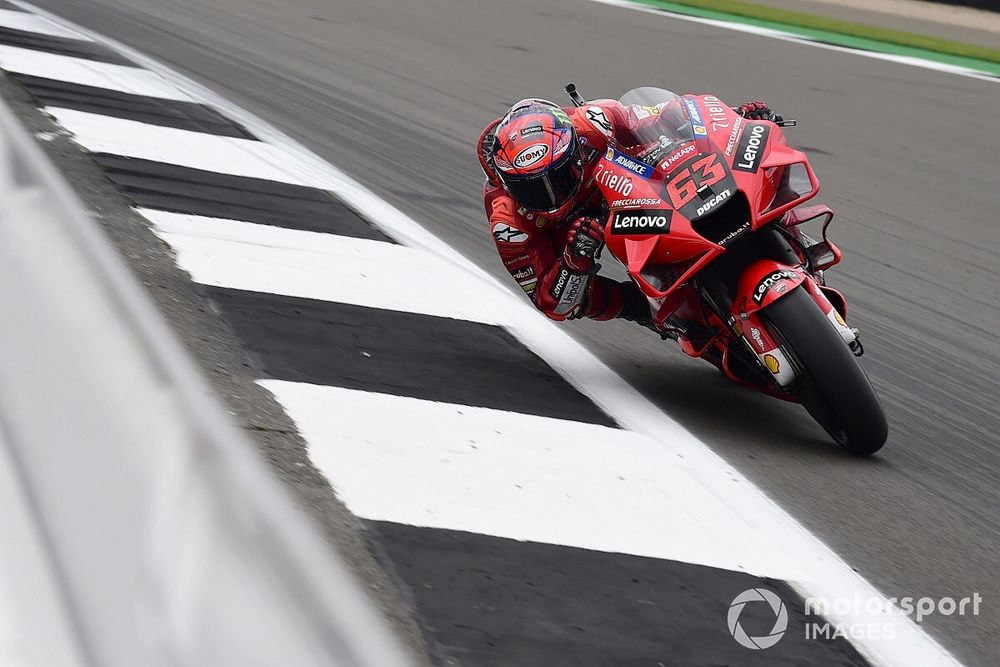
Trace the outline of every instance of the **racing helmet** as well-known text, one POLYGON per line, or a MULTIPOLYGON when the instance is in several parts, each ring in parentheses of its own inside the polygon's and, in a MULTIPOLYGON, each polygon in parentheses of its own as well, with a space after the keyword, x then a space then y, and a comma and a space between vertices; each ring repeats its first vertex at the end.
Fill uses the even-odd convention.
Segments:
POLYGON ((575 128, 565 111, 555 103, 538 99, 525 99, 514 104, 496 127, 493 149, 493 161, 498 176, 506 189, 519 205, 534 212, 560 215, 565 213, 583 180, 584 171, 575 128))

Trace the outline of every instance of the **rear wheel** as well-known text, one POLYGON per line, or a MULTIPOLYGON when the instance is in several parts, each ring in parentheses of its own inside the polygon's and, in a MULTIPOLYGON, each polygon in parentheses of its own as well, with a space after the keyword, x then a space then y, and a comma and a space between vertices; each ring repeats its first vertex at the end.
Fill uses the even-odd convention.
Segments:
POLYGON ((860 455, 869 455, 879 450, 887 440, 888 428, 882 406, 872 385, 851 351, 803 287, 798 287, 766 308, 764 317, 770 331, 775 335, 796 373, 795 389, 808 412, 837 442, 851 452, 860 455))

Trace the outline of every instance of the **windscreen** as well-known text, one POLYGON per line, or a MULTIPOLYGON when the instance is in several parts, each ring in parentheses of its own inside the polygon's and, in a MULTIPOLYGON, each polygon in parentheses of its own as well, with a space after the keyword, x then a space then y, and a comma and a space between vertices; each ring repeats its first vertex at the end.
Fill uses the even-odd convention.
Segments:
POLYGON ((633 111, 637 119, 636 127, 632 128, 638 146, 645 147, 639 156, 648 163, 655 164, 659 158, 667 154, 680 145, 694 140, 694 131, 687 101, 678 95, 668 90, 652 87, 642 87, 631 90, 620 98, 620 103, 633 111))

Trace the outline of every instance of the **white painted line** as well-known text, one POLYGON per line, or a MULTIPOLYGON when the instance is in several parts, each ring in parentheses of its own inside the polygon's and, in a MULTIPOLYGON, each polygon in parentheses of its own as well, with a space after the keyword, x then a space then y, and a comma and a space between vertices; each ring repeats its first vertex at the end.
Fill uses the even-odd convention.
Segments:
MULTIPOLYGON (((481 297, 504 311, 513 323, 508 329, 622 424, 668 448, 677 465, 683 465, 690 478, 731 512, 734 521, 766 525, 775 542, 802 567, 802 578, 791 583, 803 595, 833 599, 858 595, 865 599, 884 598, 878 590, 820 540, 723 459, 659 409, 566 333, 449 246, 396 208, 347 175, 272 126, 205 87, 173 71, 154 60, 115 41, 101 37, 127 56, 156 72, 175 85, 215 107, 265 141, 282 148, 283 160, 297 159, 300 168, 317 173, 341 199, 404 244, 433 252, 467 271, 469 282, 478 281, 481 297)), ((954 657, 910 619, 894 611, 874 614, 866 607, 856 612, 830 614, 830 619, 843 625, 894 622, 895 638, 851 639, 861 654, 876 665, 957 665, 954 657)))
POLYGON ((57 23, 37 14, 19 11, 0 9, 0 27, 52 36, 88 41, 92 41, 90 37, 74 30, 69 29, 57 23))
POLYGON ((309 444, 310 457, 352 511, 362 518, 679 561, 782 579, 799 579, 803 571, 773 538, 765 521, 735 521, 729 508, 688 474, 687 466, 662 445, 641 434, 603 426, 347 389, 265 379, 259 382, 281 401, 309 444))
POLYGON ((46 107, 45 111, 54 117, 58 123, 75 135, 74 140, 89 151, 112 154, 161 162, 225 174, 263 179, 292 184, 328 189, 332 183, 327 175, 306 167, 292 155, 276 145, 246 139, 234 138, 148 124, 140 122, 69 109, 46 107))
POLYGON ((277 294, 472 321, 488 324, 500 324, 498 314, 465 279, 464 271, 428 252, 388 242, 282 228, 271 226, 146 209, 138 211, 154 224, 154 231, 176 251, 179 265, 198 283, 228 288, 277 294))
POLYGON ((712 19, 671 12, 666 9, 660 9, 628 0, 590 0, 595 2, 660 16, 660 17, 698 23, 728 30, 752 34, 759 36, 806 45, 812 47, 852 54, 864 57, 901 64, 998 83, 1000 78, 987 72, 917 57, 906 56, 834 45, 820 42, 789 32, 742 23, 712 19))
POLYGON ((10 72, 79 84, 139 95, 174 100, 191 101, 190 97, 150 70, 94 61, 10 46, 0 45, 0 69, 10 72))

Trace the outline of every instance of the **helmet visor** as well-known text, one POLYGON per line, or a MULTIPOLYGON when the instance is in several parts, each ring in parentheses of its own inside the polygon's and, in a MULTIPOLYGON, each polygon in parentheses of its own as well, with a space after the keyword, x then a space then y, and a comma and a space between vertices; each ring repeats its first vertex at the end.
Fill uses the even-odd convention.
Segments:
POLYGON ((567 159, 560 165, 537 174, 526 177, 512 177, 508 175, 501 176, 513 198, 524 208, 539 212, 549 212, 558 209, 572 197, 580 185, 582 172, 576 159, 567 159))

